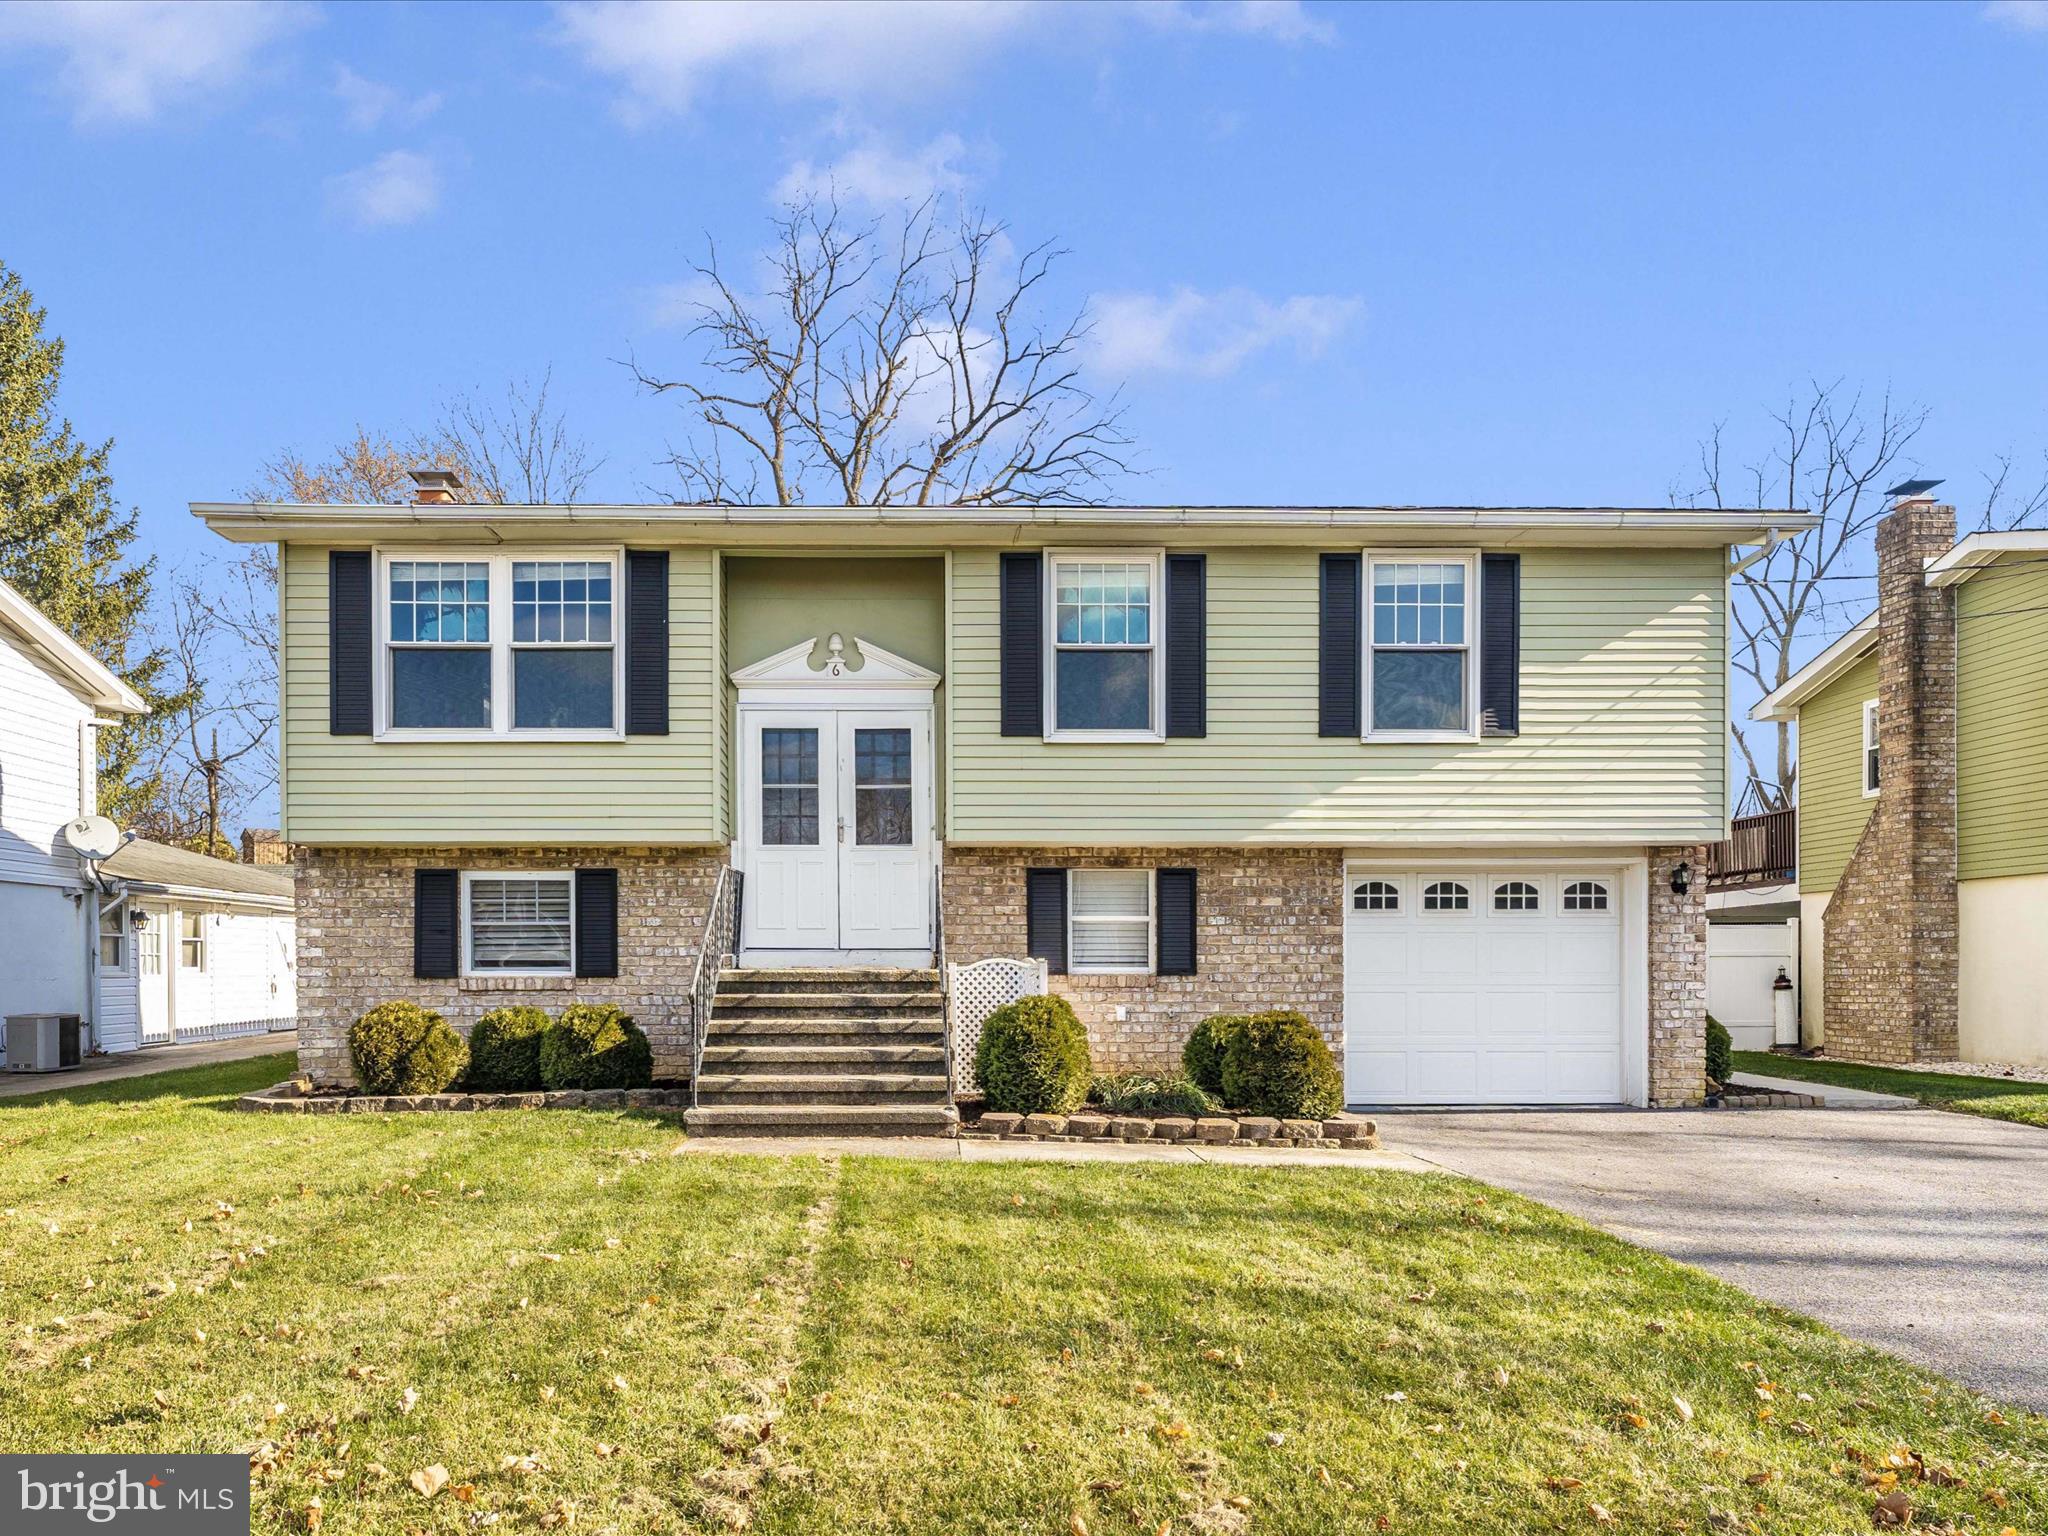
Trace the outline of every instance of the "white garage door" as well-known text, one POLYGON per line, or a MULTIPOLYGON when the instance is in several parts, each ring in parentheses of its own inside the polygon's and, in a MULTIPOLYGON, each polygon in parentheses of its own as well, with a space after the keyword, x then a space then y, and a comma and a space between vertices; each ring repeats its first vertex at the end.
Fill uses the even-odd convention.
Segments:
POLYGON ((1352 1104, 1607 1104, 1623 1098, 1621 878, 1614 870, 1482 871, 1452 868, 1393 871, 1354 867, 1346 876, 1346 1094, 1352 1104))

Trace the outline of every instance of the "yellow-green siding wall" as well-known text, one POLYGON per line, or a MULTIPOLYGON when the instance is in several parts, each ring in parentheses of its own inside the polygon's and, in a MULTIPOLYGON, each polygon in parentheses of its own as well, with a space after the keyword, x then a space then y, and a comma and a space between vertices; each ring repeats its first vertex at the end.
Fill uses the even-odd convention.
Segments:
POLYGON ((1724 550, 1531 550, 1524 553, 1520 736, 1466 744, 1398 745, 1317 736, 1318 556, 1312 549, 1208 549, 1208 737, 1141 744, 1048 743, 999 735, 997 552, 960 550, 953 556, 950 835, 955 842, 993 844, 1303 844, 1691 842, 1725 835, 1724 550))
POLYGON ((2048 873, 2048 669, 2048 566, 2010 557, 1957 588, 1958 873, 1961 880, 2048 873))
POLYGON ((1832 892, 1853 852, 1877 800, 1863 795, 1861 762, 1864 703, 1878 695, 1878 662, 1873 652, 1801 706, 1798 722, 1798 765, 1799 889, 1804 893, 1832 892))
POLYGON ((312 844, 707 844, 721 839, 719 782, 722 750, 714 659, 714 554, 705 550, 676 549, 670 563, 670 733, 586 744, 482 739, 452 743, 392 742, 328 734, 328 550, 289 544, 282 550, 281 601, 284 617, 284 834, 288 841, 312 844))

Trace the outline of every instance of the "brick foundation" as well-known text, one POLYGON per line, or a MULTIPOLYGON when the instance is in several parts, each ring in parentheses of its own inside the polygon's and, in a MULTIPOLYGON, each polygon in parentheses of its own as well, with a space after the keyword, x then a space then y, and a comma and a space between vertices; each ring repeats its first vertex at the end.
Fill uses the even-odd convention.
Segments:
POLYGON ((1903 503, 1880 523, 1877 535, 1879 574, 1879 794, 1874 808, 1828 903, 1824 920, 1823 996, 1825 1039, 1829 1052, 1876 1063, 1955 1059, 1960 1053, 1957 1021, 1958 931, 1956 876, 1956 709, 1953 593, 1924 583, 1924 561, 1949 549, 1955 534, 1954 508, 1922 500, 1903 503))
POLYGON ((688 992, 710 897, 725 856, 721 849, 593 848, 523 848, 517 849, 304 847, 297 851, 299 1068, 318 1085, 350 1085, 354 1079, 347 1046, 349 1024, 377 1003, 400 998, 437 1010, 464 1034, 483 1013, 500 1006, 529 1005, 556 1012, 574 1002, 615 1003, 629 1011, 650 1038, 658 1077, 686 1077, 693 1057, 688 992), (418 867, 472 869, 560 869, 606 867, 618 870, 618 978, 498 978, 417 979, 412 972, 413 872, 418 867))
POLYGON ((1340 1054, 1342 1049, 1343 963, 1341 851, 1295 849, 1001 849, 948 847, 945 856, 943 919, 948 960, 957 964, 1024 953, 1025 870, 1030 867, 1177 867, 1197 870, 1197 975, 1185 977, 1070 975, 1050 978, 1051 989, 1071 1002, 1087 1029, 1096 1068, 1104 1071, 1177 1070, 1182 1046, 1195 1023, 1209 1014, 1285 1007, 1303 1012, 1340 1054), (1127 1010, 1123 1021, 1113 1016, 1118 1004, 1127 1010))
MULTIPOLYGON (((1192 867, 1197 870, 1199 975, 1191 977, 1071 975, 1050 977, 1051 990, 1069 1000, 1087 1029, 1096 1068, 1107 1071, 1175 1069, 1193 1024, 1212 1013, 1292 1006, 1312 1019, 1341 1059, 1343 1047, 1343 896, 1341 851, 1309 849, 1004 849, 948 848, 943 896, 947 959, 958 964, 1024 953, 1025 870, 1032 867, 1192 867)), ((1699 1104, 1704 1098, 1706 991, 1705 847, 1680 845, 1648 849, 1649 1098, 1658 1107, 1699 1104), (1692 866, 1691 888, 1683 897, 1670 891, 1671 873, 1682 860, 1692 866)))

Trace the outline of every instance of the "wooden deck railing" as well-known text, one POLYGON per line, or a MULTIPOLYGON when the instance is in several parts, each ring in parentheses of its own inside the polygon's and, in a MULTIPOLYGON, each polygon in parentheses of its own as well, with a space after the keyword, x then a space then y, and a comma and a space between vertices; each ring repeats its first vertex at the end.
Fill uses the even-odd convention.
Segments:
POLYGON ((1708 846, 1707 879, 1708 889, 1725 889, 1790 880, 1797 874, 1797 812, 1795 807, 1736 819, 1730 823, 1730 838, 1708 846))

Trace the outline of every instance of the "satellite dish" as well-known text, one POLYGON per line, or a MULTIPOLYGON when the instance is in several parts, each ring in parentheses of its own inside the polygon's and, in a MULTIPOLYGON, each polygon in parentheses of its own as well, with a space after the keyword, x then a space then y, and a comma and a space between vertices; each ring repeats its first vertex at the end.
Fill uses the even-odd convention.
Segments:
POLYGON ((90 861, 104 860, 120 849, 128 840, 112 820, 103 816, 94 815, 77 818, 64 826, 64 839, 80 857, 90 861))

